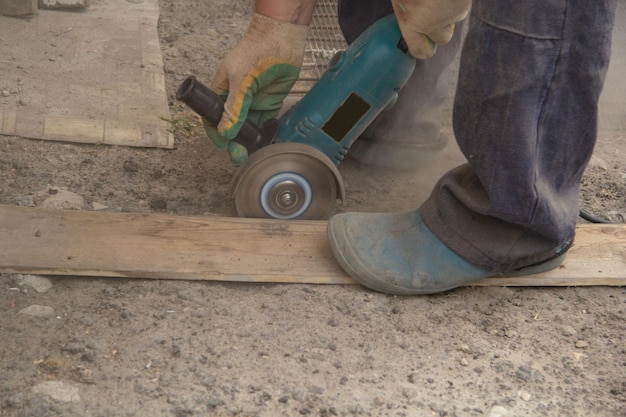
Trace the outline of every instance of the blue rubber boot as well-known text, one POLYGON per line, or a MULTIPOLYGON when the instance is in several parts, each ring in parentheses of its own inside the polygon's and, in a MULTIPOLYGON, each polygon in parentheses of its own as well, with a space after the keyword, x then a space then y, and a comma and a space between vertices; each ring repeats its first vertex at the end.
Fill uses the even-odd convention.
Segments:
MULTIPOLYGON (((424 224, 418 210, 403 214, 344 213, 334 216, 328 223, 328 236, 334 256, 345 271, 354 279, 364 286, 384 293, 402 295, 429 294, 442 292, 474 282, 487 277, 503 275, 499 273, 481 269, 463 259, 442 243, 424 224)), ((552 269, 560 265, 564 258, 564 254, 548 261, 515 271, 507 276, 537 273, 552 269)))

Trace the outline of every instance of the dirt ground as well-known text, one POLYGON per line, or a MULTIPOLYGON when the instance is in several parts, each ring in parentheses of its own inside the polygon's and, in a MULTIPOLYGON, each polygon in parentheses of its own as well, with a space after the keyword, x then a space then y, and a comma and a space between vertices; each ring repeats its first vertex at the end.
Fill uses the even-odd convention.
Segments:
MULTIPOLYGON (((355 286, 272 285, 107 278, 49 277, 2 274, 0 282, 0 416, 297 416, 582 416, 614 417, 626 415, 626 288, 607 287, 557 288, 463 288, 439 295, 423 297, 386 296, 355 286)), ((234 45, 249 19, 250 0, 160 0, 161 16, 159 27, 176 148, 171 150, 67 144, 0 136, 0 204, 37 207, 44 205, 90 210, 234 216, 234 205, 227 188, 234 171, 225 154, 210 147, 194 115, 174 99, 175 89, 190 74, 208 82, 221 58, 234 45)), ((411 173, 373 171, 348 160, 340 166, 347 188, 347 202, 337 210, 396 211, 413 208, 426 198, 434 180, 459 159, 452 144, 411 173)), ((585 175, 580 203, 589 211, 622 222, 626 216, 626 129, 601 133, 596 154, 585 175)))

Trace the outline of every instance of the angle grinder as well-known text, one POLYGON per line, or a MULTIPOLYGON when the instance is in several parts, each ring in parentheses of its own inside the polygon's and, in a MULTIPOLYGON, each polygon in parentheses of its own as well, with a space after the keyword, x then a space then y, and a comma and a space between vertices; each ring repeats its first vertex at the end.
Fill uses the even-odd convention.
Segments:
MULTIPOLYGON (((330 61, 327 69, 306 95, 279 119, 273 119, 258 127, 247 120, 235 140, 247 148, 250 157, 236 170, 230 185, 237 212, 242 217, 253 217, 283 219, 323 219, 331 216, 337 200, 345 199, 345 188, 337 167, 344 158, 352 144, 378 115, 395 104, 399 92, 409 79, 415 66, 415 59, 409 54, 394 15, 390 15, 373 24, 345 50, 337 53, 330 61)), ((219 96, 192 76, 186 79, 179 88, 176 96, 202 117, 217 126, 223 111, 223 103, 219 96)))

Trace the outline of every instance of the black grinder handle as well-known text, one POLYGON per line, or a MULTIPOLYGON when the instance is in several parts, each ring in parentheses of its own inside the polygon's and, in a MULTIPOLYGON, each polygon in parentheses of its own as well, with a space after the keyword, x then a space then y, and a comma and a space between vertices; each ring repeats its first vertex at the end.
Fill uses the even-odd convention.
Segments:
MULTIPOLYGON (((202 117, 208 120, 212 124, 216 126, 221 119, 224 108, 224 103, 220 97, 214 92, 197 80, 195 76, 190 76, 180 85, 176 93, 176 99, 181 101, 188 105, 192 110, 202 117)), ((233 140, 247 148, 249 154, 271 143, 278 127, 278 121, 275 119, 271 119, 264 123, 261 128, 252 122, 247 120, 243 124, 238 134, 233 140)))

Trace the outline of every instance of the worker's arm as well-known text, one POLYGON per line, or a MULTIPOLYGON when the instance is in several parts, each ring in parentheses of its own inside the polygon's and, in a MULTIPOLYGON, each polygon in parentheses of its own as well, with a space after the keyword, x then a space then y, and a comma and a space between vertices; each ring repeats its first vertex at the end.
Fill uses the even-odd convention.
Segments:
POLYGON ((316 0, 256 0, 255 9, 256 12, 280 21, 301 25, 308 25, 311 20, 315 6, 316 0))
POLYGON ((246 149, 232 140, 238 133, 244 121, 248 119, 259 125, 277 115, 285 98, 298 78, 303 58, 308 30, 316 0, 256 0, 255 12, 246 32, 238 44, 221 63, 211 83, 211 88, 225 100, 224 111, 221 121, 216 127, 203 120, 206 132, 218 149, 227 149, 233 163, 238 165, 248 157, 246 149))

